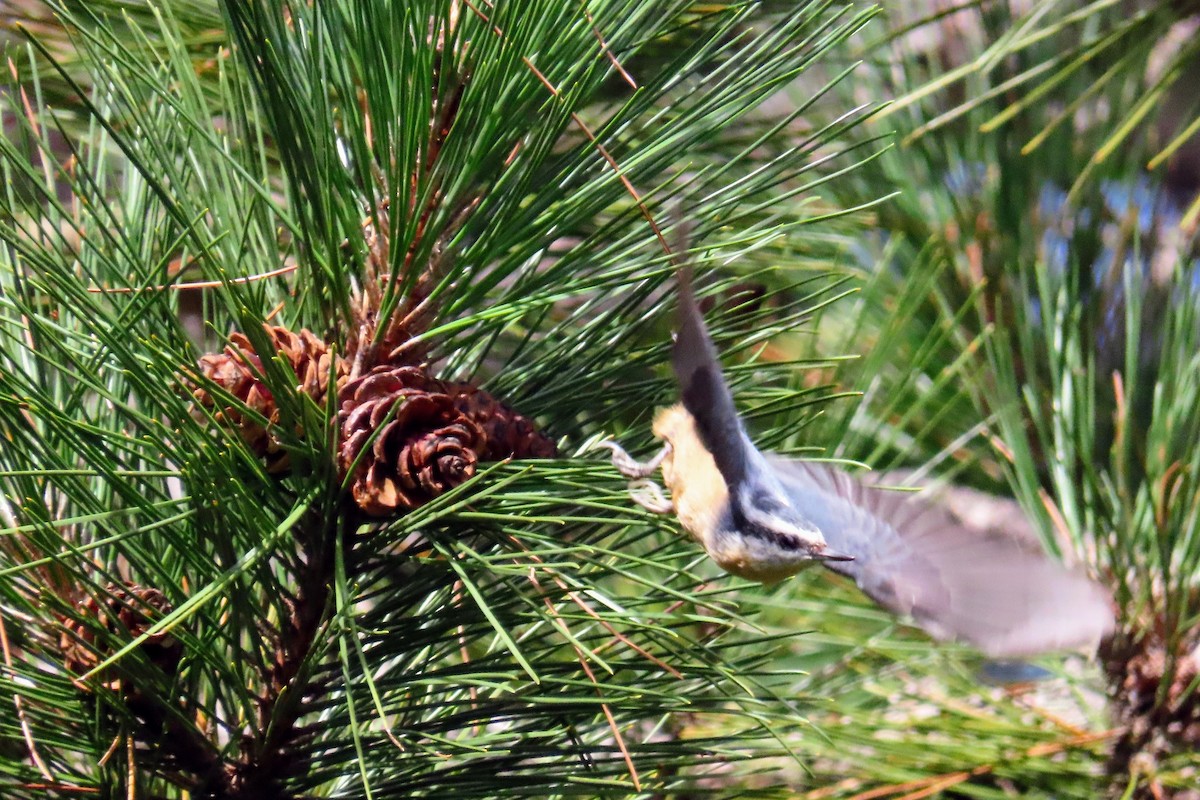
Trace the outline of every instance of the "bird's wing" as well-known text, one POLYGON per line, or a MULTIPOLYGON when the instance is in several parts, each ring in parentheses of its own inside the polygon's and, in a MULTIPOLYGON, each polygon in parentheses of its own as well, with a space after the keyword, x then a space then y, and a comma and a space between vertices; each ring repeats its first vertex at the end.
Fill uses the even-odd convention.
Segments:
POLYGON ((673 365, 680 387, 682 403, 694 420, 703 445, 713 456, 719 470, 732 491, 745 482, 749 464, 757 452, 745 433, 730 391, 723 378, 718 358, 692 290, 690 270, 681 268, 678 276, 679 296, 679 329, 675 339, 672 357, 673 365))
POLYGON ((704 448, 713 455, 713 460, 730 490, 730 497, 741 498, 750 488, 761 498, 766 491, 768 505, 782 498, 768 496, 780 494, 780 488, 762 455, 751 442, 733 404, 733 396, 721 375, 721 366, 691 286, 691 271, 683 268, 679 273, 679 328, 672 353, 672 361, 684 407, 696 422, 696 428, 704 448))
POLYGON ((937 639, 962 639, 992 657, 1016 657, 1095 644, 1114 624, 1110 597, 1104 589, 1084 575, 1068 569, 1015 538, 966 527, 937 504, 910 493, 882 490, 866 485, 842 471, 828 466, 768 455, 768 460, 795 506, 820 529, 830 547, 855 557, 853 561, 827 563, 828 567, 855 580, 861 590, 887 610, 909 617, 937 639))

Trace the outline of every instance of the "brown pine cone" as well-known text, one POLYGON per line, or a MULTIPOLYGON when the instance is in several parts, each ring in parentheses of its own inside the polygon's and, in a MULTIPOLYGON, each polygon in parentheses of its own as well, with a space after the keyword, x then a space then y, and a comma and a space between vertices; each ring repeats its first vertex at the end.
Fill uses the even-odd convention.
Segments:
POLYGON ((341 391, 339 466, 343 472, 355 469, 351 488, 354 499, 366 514, 384 516, 417 507, 474 476, 484 442, 484 430, 458 409, 441 382, 430 378, 419 368, 383 366, 345 385, 341 391))
MULTIPOLYGON (((245 335, 239 332, 231 335, 230 342, 221 353, 206 354, 199 361, 199 372, 243 402, 247 408, 267 419, 265 426, 257 417, 245 414, 239 406, 221 406, 215 415, 217 421, 235 428, 254 452, 267 461, 269 473, 283 473, 289 468, 288 455, 272 432, 271 427, 279 422, 279 410, 271 393, 257 376, 263 374, 263 360, 245 335)), ((340 387, 349 372, 349 363, 331 353, 324 342, 305 328, 298 334, 279 326, 264 326, 274 347, 274 352, 264 355, 269 358, 278 353, 289 362, 299 382, 297 388, 310 396, 318 404, 324 404, 331 373, 340 387)), ((199 405, 210 409, 217 408, 219 402, 203 386, 192 389, 192 395, 199 405)))
POLYGON ((358 462, 351 488, 356 501, 369 515, 384 516, 415 508, 474 475, 477 463, 512 458, 552 458, 557 454, 553 441, 538 430, 532 422, 482 390, 464 382, 448 382, 431 377, 420 367, 383 365, 341 388, 339 422, 341 437, 338 460, 343 474, 358 462), (359 457, 367 442, 371 442, 370 450, 359 457), (382 423, 386 430, 371 438, 382 423))
POLYGON ((539 430, 531 421, 485 391, 463 382, 447 383, 447 391, 455 400, 456 407, 483 429, 486 444, 480 456, 483 461, 497 461, 509 458, 523 459, 530 458, 553 458, 558 454, 553 440, 539 430))
MULTIPOLYGON (((131 640, 143 634, 157 621, 172 611, 172 606, 160 590, 128 582, 122 584, 110 583, 105 588, 103 598, 88 597, 77 604, 78 617, 64 620, 59 642, 65 668, 75 677, 90 671, 117 649, 114 645, 117 641, 131 640), (99 628, 113 636, 97 641, 99 628)), ((152 634, 140 647, 148 659, 169 674, 176 669, 182 654, 182 643, 168 633, 152 634)), ((107 668, 93 679, 96 683, 118 692, 122 690, 121 679, 107 668)), ((92 684, 76 683, 84 691, 91 691, 92 684)))

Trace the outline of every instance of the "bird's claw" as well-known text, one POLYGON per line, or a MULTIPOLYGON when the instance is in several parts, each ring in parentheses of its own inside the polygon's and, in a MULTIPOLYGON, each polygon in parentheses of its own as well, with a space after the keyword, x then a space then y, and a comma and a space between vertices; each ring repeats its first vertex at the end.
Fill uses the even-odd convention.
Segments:
POLYGON ((629 494, 632 500, 652 513, 661 514, 673 514, 674 508, 672 501, 666 498, 660 486, 656 483, 645 478, 632 480, 629 486, 629 494))
POLYGON ((670 452, 670 445, 665 445, 661 451, 647 462, 640 462, 635 459, 622 447, 614 441, 601 441, 595 445, 599 447, 606 447, 612 451, 612 462, 614 466, 621 474, 630 479, 636 480, 646 478, 659 468, 663 461, 670 452))
POLYGON ((672 449, 668 443, 650 461, 642 462, 635 460, 620 444, 610 440, 596 442, 594 446, 609 448, 612 452, 612 465, 625 477, 630 479, 629 494, 632 500, 652 513, 663 514, 673 513, 674 509, 672 501, 666 498, 662 489, 659 485, 648 479, 661 465, 672 449))

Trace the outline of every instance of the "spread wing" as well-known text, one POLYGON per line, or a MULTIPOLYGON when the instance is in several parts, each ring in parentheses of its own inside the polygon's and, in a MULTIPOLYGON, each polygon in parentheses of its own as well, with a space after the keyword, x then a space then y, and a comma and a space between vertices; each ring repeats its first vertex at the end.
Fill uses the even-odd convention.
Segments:
POLYGON ((1115 624, 1109 594, 1092 580, 1049 559, 1045 554, 1014 538, 967 527, 935 503, 909 493, 882 490, 865 485, 844 472, 828 466, 769 456, 769 462, 794 504, 820 529, 830 547, 855 557, 853 561, 827 562, 826 566, 855 580, 863 592, 892 613, 909 616, 936 639, 962 639, 992 657, 1019 657, 1047 651, 1094 645, 1115 624))
POLYGON ((690 271, 682 268, 679 272, 679 330, 675 340, 672 359, 684 407, 694 419, 703 446, 710 453, 729 490, 734 515, 738 525, 754 527, 772 533, 801 533, 807 541, 820 542, 820 536, 816 528, 797 513, 804 511, 792 505, 763 456, 751 442, 737 413, 731 393, 723 378, 717 355, 692 290, 690 271))

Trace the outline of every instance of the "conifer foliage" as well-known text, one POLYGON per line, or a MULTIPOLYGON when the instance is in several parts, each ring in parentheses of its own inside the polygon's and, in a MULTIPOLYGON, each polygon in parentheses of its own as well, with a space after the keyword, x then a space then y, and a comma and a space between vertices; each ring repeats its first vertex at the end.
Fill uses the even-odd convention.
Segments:
MULTIPOLYGON (((854 113, 817 127, 798 119, 808 106, 753 117, 756 106, 859 29, 870 16, 818 3, 695 6, 691 2, 390 0, 127 3, 37 2, 8 41, 0 157, 7 187, 0 213, 0 794, 7 798, 74 796, 193 798, 619 796, 701 787, 711 770, 787 750, 784 733, 802 721, 769 664, 768 638, 745 629, 686 543, 650 526, 603 461, 578 455, 587 438, 627 427, 645 436, 650 409, 671 391, 666 362, 667 205, 681 205, 711 248, 755 246, 805 221, 799 210, 772 210, 776 198, 814 192, 813 165, 846 159, 854 113), (806 125, 803 140, 773 141, 788 124, 806 125)), ((807 313, 808 305, 782 317, 765 308, 751 321, 768 337, 807 313)), ((808 304, 825 302, 832 284, 816 281, 808 304)))

